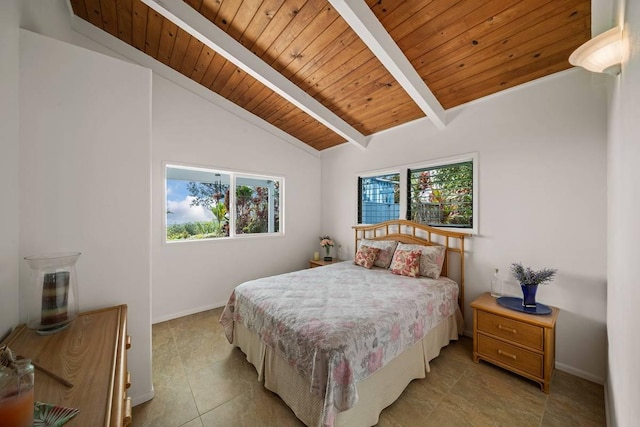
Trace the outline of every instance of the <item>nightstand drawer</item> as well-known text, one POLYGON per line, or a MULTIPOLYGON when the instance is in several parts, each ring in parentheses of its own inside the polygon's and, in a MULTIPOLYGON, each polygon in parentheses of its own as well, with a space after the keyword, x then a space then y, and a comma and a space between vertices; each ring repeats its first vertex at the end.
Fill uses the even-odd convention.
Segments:
POLYGON ((544 351, 544 328, 514 320, 482 311, 478 311, 477 315, 478 321, 477 329, 481 332, 485 332, 494 336, 506 339, 510 342, 520 344, 540 351, 544 351))
POLYGON ((486 357, 510 366, 537 377, 543 377, 543 356, 539 354, 517 347, 495 339, 479 334, 477 338, 478 340, 478 351, 479 355, 486 357))

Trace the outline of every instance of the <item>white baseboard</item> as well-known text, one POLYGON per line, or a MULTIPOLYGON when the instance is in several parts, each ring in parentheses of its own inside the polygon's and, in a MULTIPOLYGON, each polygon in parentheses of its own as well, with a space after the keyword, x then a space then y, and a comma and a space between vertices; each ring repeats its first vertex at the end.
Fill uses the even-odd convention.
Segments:
POLYGON ((152 319, 152 324, 160 323, 166 321, 186 316, 204 311, 209 310, 216 308, 225 306, 227 301, 223 301, 225 302, 220 302, 183 311, 178 312, 155 318, 152 319))
MULTIPOLYGON (((556 361, 555 364, 555 368, 562 371, 567 372, 578 377, 588 380, 601 385, 605 384, 604 378, 560 362, 556 361)), ((465 330, 463 335, 472 339, 473 339, 473 331, 465 330)))
POLYGON ((133 397, 133 395, 131 398, 132 406, 136 406, 142 403, 146 402, 150 400, 154 397, 154 390, 152 386, 152 389, 148 392, 138 396, 133 397))
POLYGON ((555 365, 556 369, 563 371, 598 384, 603 385, 605 384, 605 380, 601 377, 588 372, 584 371, 557 361, 556 360, 555 365))

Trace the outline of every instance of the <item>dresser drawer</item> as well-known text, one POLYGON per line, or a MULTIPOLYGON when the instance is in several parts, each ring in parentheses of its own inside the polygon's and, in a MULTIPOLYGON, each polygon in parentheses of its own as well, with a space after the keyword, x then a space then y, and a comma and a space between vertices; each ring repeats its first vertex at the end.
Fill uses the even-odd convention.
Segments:
POLYGON ((544 328, 514 320, 503 317, 482 311, 477 311, 477 318, 478 322, 477 327, 478 331, 487 333, 507 340, 510 342, 520 344, 540 351, 544 351, 544 328))
POLYGON ((517 347, 496 339, 491 338, 478 333, 478 352, 480 356, 487 357, 537 377, 543 377, 543 355, 517 347))

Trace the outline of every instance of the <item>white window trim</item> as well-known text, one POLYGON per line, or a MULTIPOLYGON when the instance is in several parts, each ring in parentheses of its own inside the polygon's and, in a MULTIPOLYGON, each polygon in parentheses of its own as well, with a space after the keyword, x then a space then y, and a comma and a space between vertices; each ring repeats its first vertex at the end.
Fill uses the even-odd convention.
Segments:
POLYGON ((282 175, 272 175, 248 171, 244 171, 232 170, 211 166, 169 161, 162 161, 163 189, 163 211, 165 212, 162 216, 162 245, 202 244, 242 239, 265 239, 282 238, 285 234, 285 177, 282 175), (229 223, 229 236, 225 237, 191 240, 167 240, 167 217, 166 213, 167 203, 167 167, 172 167, 224 174, 229 175, 230 179, 229 184, 230 188, 235 188, 236 182, 236 178, 248 178, 253 179, 276 180, 280 181, 279 231, 269 233, 235 234, 235 224, 236 220, 235 203, 235 191, 229 191, 229 205, 233 211, 229 223))
MULTIPOLYGON (((472 193, 473 201, 473 228, 447 227, 436 227, 439 229, 456 232, 468 233, 474 235, 479 234, 479 212, 478 208, 479 180, 479 157, 478 152, 473 152, 456 155, 396 166, 392 168, 388 168, 371 171, 360 172, 355 174, 356 183, 359 176, 363 178, 387 174, 400 173, 400 219, 406 219, 407 205, 408 201, 407 182, 407 170, 442 166, 446 165, 471 161, 473 164, 473 189, 472 193)), ((358 200, 358 189, 356 184, 356 192, 354 198, 357 207, 358 200)), ((357 208, 356 208, 354 222, 356 225, 358 221, 357 208)))

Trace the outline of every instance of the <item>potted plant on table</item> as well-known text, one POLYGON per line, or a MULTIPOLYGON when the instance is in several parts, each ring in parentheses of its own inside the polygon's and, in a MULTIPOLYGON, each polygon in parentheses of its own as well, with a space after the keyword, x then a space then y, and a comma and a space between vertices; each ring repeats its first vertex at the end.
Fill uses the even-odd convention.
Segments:
POLYGON ((521 263, 513 263, 511 266, 511 271, 520 284, 523 292, 523 300, 522 305, 525 307, 536 307, 536 303, 535 298, 538 286, 542 284, 546 284, 552 281, 558 271, 555 269, 544 268, 537 271, 532 270, 530 267, 523 267, 521 263))

